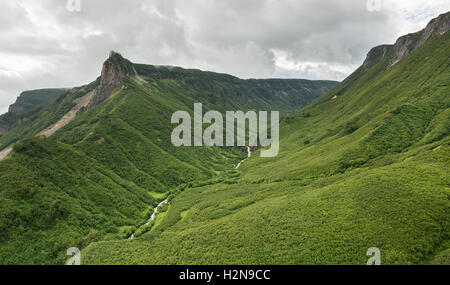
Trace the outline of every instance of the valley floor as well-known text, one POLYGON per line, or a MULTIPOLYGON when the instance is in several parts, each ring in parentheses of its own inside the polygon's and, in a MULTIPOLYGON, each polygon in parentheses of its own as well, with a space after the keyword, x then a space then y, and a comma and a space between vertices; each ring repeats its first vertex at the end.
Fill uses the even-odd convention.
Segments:
MULTIPOLYGON (((446 165, 439 161, 427 162, 422 159, 411 159, 403 162, 367 169, 356 169, 347 173, 321 178, 309 183, 299 180, 288 180, 268 183, 264 182, 239 182, 231 185, 219 184, 187 189, 172 200, 170 209, 151 231, 132 241, 102 241, 91 244, 83 251, 84 263, 89 264, 365 264, 367 260, 366 252, 369 247, 378 247, 381 251, 383 264, 413 264, 432 263, 435 255, 445 259, 445 253, 440 253, 441 244, 448 238, 449 229, 448 204, 448 190, 445 186, 446 165), (432 186, 424 181, 434 181, 432 186)), ((430 153, 435 157, 441 151, 443 156, 447 150, 441 149, 430 153)))

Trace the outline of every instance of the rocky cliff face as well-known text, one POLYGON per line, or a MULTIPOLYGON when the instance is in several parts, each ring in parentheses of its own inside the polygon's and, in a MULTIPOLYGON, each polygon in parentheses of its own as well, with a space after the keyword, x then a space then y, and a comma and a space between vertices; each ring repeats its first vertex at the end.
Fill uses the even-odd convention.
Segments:
POLYGON ((398 39, 393 48, 394 50, 394 55, 389 62, 393 65, 405 57, 413 51, 423 45, 423 43, 431 37, 435 35, 439 36, 447 32, 450 28, 450 12, 445 13, 447 14, 443 14, 438 17, 430 21, 426 28, 416 33, 406 35, 398 39))
POLYGON ((450 11, 432 20, 428 24, 424 30, 406 35, 399 38, 394 45, 383 45, 373 48, 368 54, 363 66, 366 69, 379 62, 387 56, 389 57, 389 65, 394 65, 415 50, 421 46, 432 36, 439 36, 449 31, 450 27, 450 11))
POLYGON ((371 67, 375 64, 381 61, 386 56, 389 51, 393 46, 394 45, 381 45, 371 49, 367 55, 367 56, 363 64, 363 68, 367 69, 371 67))
POLYGON ((97 88, 88 108, 92 108, 100 104, 108 98, 114 90, 123 86, 122 79, 126 77, 134 77, 138 75, 133 64, 128 60, 124 58, 118 53, 111 51, 108 59, 103 65, 99 86, 97 88))

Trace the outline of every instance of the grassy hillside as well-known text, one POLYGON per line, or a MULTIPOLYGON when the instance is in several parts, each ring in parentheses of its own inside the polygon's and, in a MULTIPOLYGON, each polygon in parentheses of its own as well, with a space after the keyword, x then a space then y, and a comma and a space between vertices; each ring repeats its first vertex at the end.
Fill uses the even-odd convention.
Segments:
POLYGON ((72 246, 82 247, 93 241, 115 236, 120 237, 124 235, 120 227, 133 225, 145 220, 144 212, 156 202, 147 191, 113 173, 91 158, 67 145, 48 139, 36 138, 16 144, 13 156, 0 163, 0 178, 1 184, 0 201, 2 206, 0 210, 0 220, 1 264, 57 264, 64 260, 65 250, 72 246))
POLYGON ((158 218, 151 231, 132 241, 102 241, 90 244, 83 252, 84 263, 93 264, 365 264, 368 258, 365 253, 369 247, 379 247, 383 264, 409 264, 448 263, 450 229, 449 174, 450 140, 449 135, 450 75, 448 47, 450 43, 450 32, 432 38, 393 66, 388 55, 368 68, 362 67, 335 88, 312 103, 284 119, 281 131, 280 154, 273 158, 260 158, 257 153, 239 168, 240 175, 228 183, 186 188, 170 201, 168 212, 158 218))

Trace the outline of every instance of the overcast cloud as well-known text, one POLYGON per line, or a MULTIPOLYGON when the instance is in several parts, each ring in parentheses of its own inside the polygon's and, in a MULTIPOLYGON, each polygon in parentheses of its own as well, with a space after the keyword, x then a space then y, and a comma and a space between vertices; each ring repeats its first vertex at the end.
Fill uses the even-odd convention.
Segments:
POLYGON ((51 87, 69 87, 82 85, 93 81, 100 73, 102 64, 111 49, 117 51, 134 62, 154 64, 173 65, 228 73, 244 78, 263 78, 274 77, 342 80, 361 64, 370 48, 379 44, 392 43, 401 35, 422 29, 430 19, 450 10, 450 0, 381 0, 381 11, 368 11, 367 0, 162 0, 81 0, 81 12, 69 12, 66 7, 67 0, 1 0, 0 5, 0 104, 0 114, 6 112, 8 107, 23 90, 51 87))

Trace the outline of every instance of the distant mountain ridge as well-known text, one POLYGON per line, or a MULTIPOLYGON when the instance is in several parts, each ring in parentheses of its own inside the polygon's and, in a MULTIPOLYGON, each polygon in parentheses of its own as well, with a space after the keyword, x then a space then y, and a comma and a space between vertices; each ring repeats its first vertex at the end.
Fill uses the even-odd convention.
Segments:
MULTIPOLYGON (((231 75, 178 67, 172 66, 156 66, 144 64, 135 64, 130 61, 115 51, 111 51, 109 57, 105 62, 99 80, 99 85, 96 89, 89 108, 93 108, 107 99, 115 89, 124 87, 123 78, 135 78, 142 84, 146 83, 144 77, 159 80, 170 80, 181 81, 191 86, 211 92, 215 92, 216 97, 221 97, 228 101, 229 107, 233 107, 231 98, 224 98, 224 95, 235 96, 233 99, 241 100, 246 97, 251 96, 258 100, 256 94, 264 94, 261 99, 267 100, 276 107, 284 100, 289 101, 280 111, 284 112, 289 111, 293 111, 311 98, 310 94, 314 93, 316 88, 321 93, 338 82, 323 80, 283 79, 257 79, 243 80, 231 75), (229 94, 222 94, 213 83, 218 82, 229 85, 232 89, 235 85, 241 93, 236 96, 230 92, 229 94), (298 95, 291 93, 296 91, 298 95), (272 96, 278 92, 277 96, 272 96)), ((216 100, 216 98, 201 98, 208 100, 216 100)), ((247 109, 244 102, 244 108, 247 109)))
POLYGON ((68 89, 61 88, 55 88, 53 89, 42 89, 26 91, 22 92, 17 99, 15 103, 9 106, 9 110, 6 114, 0 115, 0 135, 6 132, 11 128, 13 124, 20 120, 32 115, 36 112, 41 108, 49 104, 68 89))
POLYGON ((7 132, 11 127, 4 128, 3 134, 0 138, 0 150, 17 141, 37 134, 56 123, 77 106, 77 100, 83 97, 89 97, 87 105, 77 110, 77 116, 84 112, 95 108, 108 99, 114 92, 126 87, 126 81, 136 80, 138 84, 142 85, 152 81, 171 81, 186 85, 199 91, 197 101, 218 105, 223 110, 247 110, 256 108, 270 110, 279 110, 283 115, 291 112, 308 103, 334 86, 339 82, 323 80, 283 79, 258 79, 243 80, 230 75, 176 67, 156 66, 133 63, 116 52, 111 51, 108 58, 103 65, 101 76, 90 84, 69 90, 57 100, 42 110, 41 114, 32 114, 25 123, 19 125, 11 131, 7 132))

